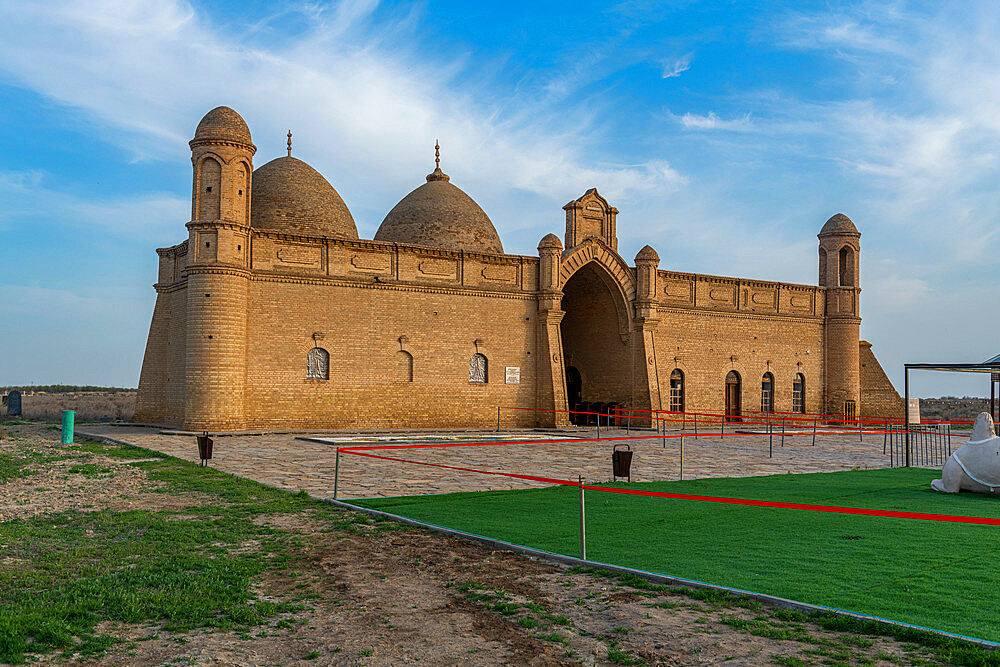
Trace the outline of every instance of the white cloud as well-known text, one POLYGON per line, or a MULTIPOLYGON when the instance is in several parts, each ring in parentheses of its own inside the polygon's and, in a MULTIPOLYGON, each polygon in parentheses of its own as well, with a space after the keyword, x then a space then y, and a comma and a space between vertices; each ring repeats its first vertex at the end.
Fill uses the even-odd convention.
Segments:
POLYGON ((234 107, 247 119, 260 150, 254 161, 258 165, 282 154, 283 133, 290 127, 295 135, 295 153, 324 173, 369 226, 430 171, 434 138, 441 138, 444 168, 463 189, 522 190, 560 202, 596 184, 621 194, 678 187, 684 180, 663 160, 637 165, 596 167, 587 146, 599 136, 588 109, 551 111, 524 98, 509 106, 491 104, 488 81, 460 83, 465 65, 462 58, 421 48, 416 38, 417 18, 407 13, 373 24, 374 1, 340 2, 331 11, 312 7, 301 17, 307 28, 289 44, 276 44, 230 35, 182 0, 133 1, 22 3, 0 0, 0 70, 7 78, 80 111, 98 124, 105 137, 131 149, 140 157, 183 161, 193 129, 201 115, 219 103, 234 107))
POLYGON ((0 170, 0 198, 5 204, 0 210, 0 230, 10 229, 16 224, 30 220, 41 229, 54 230, 61 227, 90 229, 102 235, 141 241, 163 245, 166 241, 184 234, 183 222, 190 218, 190 201, 168 193, 149 192, 131 197, 105 198, 88 197, 84 198, 58 191, 47 186, 48 177, 41 171, 6 172, 0 170))
POLYGON ((684 72, 689 70, 691 61, 693 54, 689 53, 680 57, 665 60, 661 62, 662 67, 661 74, 662 79, 679 77, 684 72))
POLYGON ((709 111, 708 115, 699 115, 690 113, 686 113, 680 117, 680 121, 687 129, 694 129, 709 130, 713 129, 737 131, 744 131, 751 128, 750 113, 741 118, 727 120, 720 118, 714 111, 709 111))

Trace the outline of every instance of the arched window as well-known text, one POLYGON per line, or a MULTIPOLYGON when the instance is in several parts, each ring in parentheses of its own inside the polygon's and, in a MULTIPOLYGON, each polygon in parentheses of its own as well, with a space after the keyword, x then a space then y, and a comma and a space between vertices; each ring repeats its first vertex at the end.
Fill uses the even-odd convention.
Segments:
POLYGON ((741 421, 741 379, 739 374, 735 371, 731 371, 726 375, 725 390, 725 409, 726 421, 737 422, 741 421))
POLYGON ((488 361, 485 355, 478 353, 470 357, 469 366, 469 379, 470 383, 488 383, 488 361))
POLYGON ((823 248, 819 248, 819 285, 828 285, 827 266, 827 251, 823 248))
POLYGON ((324 348, 314 347, 307 354, 307 379, 316 379, 329 380, 329 354, 324 348))
POLYGON ((670 373, 669 384, 669 390, 670 410, 673 412, 684 412, 684 373, 679 369, 675 369, 670 373))
POLYGON ((769 371, 762 376, 761 395, 761 412, 767 413, 774 412, 774 377, 769 371))
POLYGON ((854 286, 854 250, 847 246, 840 248, 839 257, 839 286, 854 286))
POLYGON ((413 356, 402 349, 396 353, 396 375, 397 379, 406 382, 413 382, 413 356))
POLYGON ((198 220, 216 220, 220 218, 221 186, 221 164, 213 158, 205 158, 199 166, 198 191, 197 199, 198 203, 198 220))
POLYGON ((805 379, 803 373, 797 373, 793 381, 792 400, 792 411, 798 413, 805 413, 805 379))

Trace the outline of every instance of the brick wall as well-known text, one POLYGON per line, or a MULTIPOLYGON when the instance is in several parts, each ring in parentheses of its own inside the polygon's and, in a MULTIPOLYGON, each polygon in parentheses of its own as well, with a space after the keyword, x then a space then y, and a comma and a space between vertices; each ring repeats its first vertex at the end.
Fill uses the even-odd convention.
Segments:
POLYGON ((875 417, 905 419, 904 400, 897 392, 873 353, 871 343, 864 341, 859 342, 861 404, 863 408, 862 415, 875 417))

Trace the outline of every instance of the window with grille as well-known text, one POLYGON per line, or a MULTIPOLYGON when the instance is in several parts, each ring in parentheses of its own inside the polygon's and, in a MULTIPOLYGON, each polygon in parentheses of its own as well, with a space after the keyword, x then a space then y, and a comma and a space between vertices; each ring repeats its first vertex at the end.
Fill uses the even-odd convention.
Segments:
POLYGON ((670 408, 671 412, 684 412, 684 376, 682 371, 675 369, 670 376, 669 392, 670 408))
POLYGON ((470 357, 469 368, 469 379, 470 383, 488 383, 488 361, 484 354, 478 353, 470 357))
POLYGON ((774 376, 769 372, 763 375, 761 388, 761 411, 767 413, 774 412, 774 376))
POLYGON ((307 354, 307 379, 316 379, 329 380, 329 353, 324 349, 316 347, 310 350, 307 354))
POLYGON ((795 376, 793 384, 792 399, 792 411, 798 413, 805 413, 805 377, 800 373, 795 376))

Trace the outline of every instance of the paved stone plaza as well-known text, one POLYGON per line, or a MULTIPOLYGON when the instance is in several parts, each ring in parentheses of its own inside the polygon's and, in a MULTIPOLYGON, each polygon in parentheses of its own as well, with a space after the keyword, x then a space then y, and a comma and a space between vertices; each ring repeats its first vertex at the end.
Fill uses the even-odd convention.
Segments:
MULTIPOLYGON (((782 448, 778 435, 774 437, 773 457, 768 458, 768 435, 727 435, 724 440, 717 435, 684 438, 684 479, 820 472, 890 467, 881 435, 866 435, 861 443, 857 435, 819 435, 816 446, 811 446, 811 435, 787 437, 782 448)), ((493 471, 575 480, 582 475, 588 483, 610 482, 612 442, 581 441, 595 436, 594 430, 580 428, 548 432, 505 433, 518 439, 558 439, 552 443, 382 450, 375 454, 423 462, 493 471)), ((339 434, 276 434, 228 436, 215 438, 213 467, 277 487, 308 492, 316 497, 333 496, 336 441, 341 446, 399 445, 407 442, 374 442, 371 434, 339 434)), ((390 496, 522 488, 544 485, 532 481, 341 454, 338 496, 342 498, 390 496)), ((667 438, 665 448, 662 439, 648 431, 638 433, 646 439, 628 441, 633 451, 632 482, 679 479, 680 440, 667 438)), ((79 433, 110 437, 192 461, 199 459, 194 436, 164 434, 160 429, 128 426, 86 425, 79 433)), ((602 437, 625 437, 624 431, 602 431, 602 437)), ((496 433, 481 433, 484 440, 498 437, 496 433)), ((474 439, 477 434, 465 433, 458 437, 474 439)))

